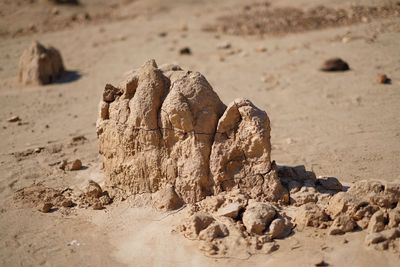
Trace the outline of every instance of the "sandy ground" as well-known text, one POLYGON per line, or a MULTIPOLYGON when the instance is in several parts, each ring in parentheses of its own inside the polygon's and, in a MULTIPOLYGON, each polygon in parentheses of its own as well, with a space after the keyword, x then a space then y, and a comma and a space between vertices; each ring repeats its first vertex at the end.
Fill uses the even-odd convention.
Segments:
MULTIPOLYGON (((246 258, 217 259, 205 257, 193 242, 172 231, 182 217, 182 212, 166 214, 147 208, 134 207, 130 200, 114 204, 101 211, 75 209, 70 214, 54 213, 44 214, 31 207, 19 205, 13 201, 14 191, 37 182, 44 182, 47 186, 81 188, 90 179, 100 182, 104 179, 99 169, 95 124, 99 100, 105 84, 119 79, 123 73, 139 66, 149 58, 154 58, 159 64, 173 62, 187 69, 201 71, 225 103, 242 96, 249 98, 259 107, 266 110, 272 122, 272 158, 282 165, 304 165, 318 175, 332 175, 347 183, 363 179, 378 179, 393 181, 400 178, 400 38, 400 16, 376 19, 356 24, 285 35, 237 36, 202 31, 203 25, 214 21, 219 16, 242 9, 241 1, 126 1, 126 9, 118 0, 112 16, 106 16, 108 9, 90 3, 77 9, 77 13, 92 12, 94 20, 47 28, 38 3, 29 4, 25 1, 17 8, 11 5, 9 14, 3 9, 10 1, 3 0, 1 24, 2 32, 0 39, 0 200, 0 265, 5 266, 120 266, 239 266, 250 265, 311 266, 323 260, 333 266, 398 266, 399 255, 375 250, 364 246, 364 234, 359 232, 333 237, 315 229, 305 230, 279 242, 279 250, 267 255, 253 255, 246 258), (22 87, 17 81, 18 60, 22 51, 35 39, 60 49, 69 72, 67 77, 54 85, 22 87), (341 57, 349 63, 351 70, 343 73, 325 73, 318 70, 323 61, 332 57, 341 57), (52 164, 63 159, 81 159, 85 168, 79 171, 65 173, 52 164), (376 76, 385 72, 392 80, 392 84, 386 85, 377 83, 376 76), (236 53, 217 49, 217 44, 229 42, 236 53), (80 144, 71 144, 71 138, 83 134, 88 140, 80 144), (187 46, 193 51, 192 55, 179 55, 179 49, 187 46), (16 114, 23 120, 19 124, 6 121, 16 114), (39 147, 45 147, 40 153, 19 153, 39 147), (38 30, 33 31, 17 29, 30 28, 35 20, 38 30), (258 52, 260 47, 266 48, 265 52, 258 52)), ((273 6, 311 7, 321 4, 336 7, 350 5, 345 1, 300 0, 295 1, 270 1, 273 6)), ((354 1, 360 3, 378 5, 394 1, 354 1)), ((60 14, 70 11, 71 7, 60 6, 60 14)), ((46 12, 52 11, 52 6, 46 6, 46 12)))

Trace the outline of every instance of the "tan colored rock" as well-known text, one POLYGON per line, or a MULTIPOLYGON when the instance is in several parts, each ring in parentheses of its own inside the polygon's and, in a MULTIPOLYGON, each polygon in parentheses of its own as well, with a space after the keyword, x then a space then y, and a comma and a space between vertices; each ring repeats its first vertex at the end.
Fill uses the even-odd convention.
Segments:
POLYGON ((295 219, 298 229, 302 230, 306 227, 326 228, 328 222, 329 222, 330 218, 325 212, 324 210, 314 203, 308 203, 304 205, 303 205, 297 210, 295 219))
POLYGON ((262 235, 264 231, 270 224, 275 217, 277 213, 274 207, 270 204, 257 202, 252 202, 254 203, 249 204, 243 214, 243 223, 249 233, 253 233, 255 234, 262 235))
POLYGON ((103 191, 99 184, 92 180, 89 180, 88 183, 88 185, 86 189, 86 196, 93 198, 99 198, 103 195, 103 191))
POLYGON ((226 226, 225 225, 220 223, 214 222, 205 229, 199 232, 199 239, 202 240, 211 241, 217 238, 222 238, 227 236, 228 234, 229 236, 229 232, 226 226))
POLYGON ((47 203, 42 204, 39 209, 41 212, 46 213, 50 212, 53 206, 53 204, 49 202, 45 202, 47 203))
POLYGON ((229 105, 222 116, 219 120, 217 128, 210 158, 210 169, 215 182, 216 192, 228 191, 234 188, 239 187, 250 194, 251 197, 272 201, 285 200, 285 195, 287 198, 287 191, 281 184, 278 178, 275 170, 273 170, 270 159, 271 148, 270 139, 270 122, 267 114, 253 105, 249 100, 241 99, 237 99, 229 105))
POLYGON ((184 203, 176 193, 172 185, 167 185, 167 186, 161 189, 157 192, 153 194, 152 199, 153 197, 153 202, 155 206, 157 209, 169 211, 170 210, 175 210, 181 207, 184 203))
POLYGON ((342 185, 337 178, 333 177, 320 177, 317 179, 317 183, 318 183, 324 188, 327 190, 340 191, 344 190, 342 185))
POLYGON ((39 43, 40 42, 34 41, 29 48, 22 53, 19 64, 19 81, 23 84, 47 84, 52 83, 57 80, 61 76, 64 71, 64 67, 60 52, 56 49, 52 47, 46 47, 39 43))
POLYGON ((153 193, 169 184, 174 184, 175 192, 186 203, 193 203, 213 193, 213 182, 209 169, 209 157, 218 119, 222 114, 225 107, 204 77, 200 73, 183 71, 179 68, 167 67, 163 70, 159 69, 154 61, 148 61, 145 65, 129 75, 125 82, 117 88, 110 85, 106 86, 97 127, 100 144, 100 153, 103 157, 104 169, 108 179, 107 183, 111 185, 117 185, 128 193, 153 193))
POLYGON ((185 236, 191 238, 197 238, 200 232, 205 229, 212 223, 216 220, 210 215, 206 213, 200 212, 198 212, 187 219, 186 223, 183 226, 182 232, 183 231, 185 236))
POLYGON ((81 160, 77 159, 73 161, 68 165, 67 164, 68 170, 73 171, 80 170, 82 168, 82 164, 81 160))
POLYGON ((232 203, 229 203, 219 209, 218 208, 217 214, 218 216, 222 216, 229 217, 233 219, 236 219, 239 213, 239 212, 243 207, 242 205, 236 202, 232 203))
POLYGON ((339 235, 343 234, 347 232, 351 232, 356 227, 356 223, 353 221, 349 215, 344 214, 337 217, 336 217, 331 226, 329 229, 329 234, 332 235, 339 235))
POLYGON ((369 232, 371 233, 380 232, 384 230, 387 222, 388 221, 388 217, 386 213, 380 210, 373 214, 369 222, 368 229, 369 232))
POLYGON ((289 219, 285 217, 280 217, 282 218, 278 218, 272 221, 269 227, 269 235, 270 235, 272 239, 282 239, 288 236, 292 231, 293 225, 289 219))

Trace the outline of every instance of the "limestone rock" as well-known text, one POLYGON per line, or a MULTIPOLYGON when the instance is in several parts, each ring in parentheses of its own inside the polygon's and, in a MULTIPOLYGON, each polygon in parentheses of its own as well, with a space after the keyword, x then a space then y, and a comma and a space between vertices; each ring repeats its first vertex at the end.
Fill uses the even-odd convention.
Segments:
POLYGON ((219 120, 211 153, 210 160, 210 169, 213 176, 216 187, 216 192, 232 190, 232 188, 239 187, 249 192, 252 198, 260 197, 265 200, 273 201, 284 200, 287 193, 285 189, 281 184, 273 167, 270 160, 271 153, 270 132, 270 122, 267 114, 263 111, 253 105, 249 100, 241 99, 235 99, 227 108, 222 116, 219 120))
POLYGON ((289 219, 285 217, 281 217, 283 218, 278 218, 272 221, 269 227, 269 233, 272 239, 281 239, 287 237, 292 231, 293 225, 289 219))
POLYGON ((314 203, 307 203, 309 204, 302 205, 299 209, 296 214, 295 221, 297 225, 300 230, 304 229, 306 227, 313 227, 326 228, 328 222, 329 222, 330 218, 325 212, 324 210, 314 203))
POLYGON ((388 222, 387 214, 384 212, 380 210, 373 214, 369 222, 368 229, 369 232, 371 233, 380 232, 384 230, 387 222, 388 222))
POLYGON ((250 203, 243 214, 243 223, 249 233, 253 233, 255 234, 262 235, 264 231, 270 224, 276 215, 276 211, 274 207, 270 204, 257 202, 252 202, 254 203, 250 203))
POLYGON ((230 233, 225 225, 220 223, 214 222, 205 229, 199 232, 199 239, 202 240, 211 241, 217 238, 222 238, 228 235, 230 233))
POLYGON ((341 215, 337 217, 336 217, 331 226, 329 230, 329 234, 332 235, 339 235, 343 234, 347 232, 351 232, 356 226, 356 223, 352 220, 350 216, 346 215, 341 215))
POLYGON ((181 207, 184 203, 176 193, 172 185, 167 185, 167 186, 161 189, 157 192, 153 194, 152 198, 156 208, 162 210, 170 211, 171 210, 175 210, 181 207))
POLYGON ((253 105, 250 101, 242 99, 236 100, 226 108, 203 76, 196 72, 184 71, 177 65, 164 65, 159 68, 154 60, 150 60, 137 70, 128 74, 124 82, 117 86, 106 84, 100 108, 97 130, 104 169, 107 177, 107 185, 116 185, 128 194, 147 193, 154 193, 171 184, 179 198, 185 203, 194 203, 210 195, 239 188, 249 192, 250 197, 260 200, 289 203, 288 190, 280 183, 275 166, 270 161, 271 146, 270 141, 270 123, 267 114, 253 105))
POLYGON ((56 49, 52 47, 46 47, 39 43, 39 42, 34 41, 28 49, 23 52, 19 64, 19 81, 23 84, 48 84, 53 82, 57 80, 61 76, 64 71, 64 67, 62 58, 60 52, 56 49))
POLYGON ((238 217, 239 212, 243 207, 242 205, 236 202, 232 203, 230 203, 218 209, 217 214, 220 216, 230 217, 230 218, 234 219, 238 217))

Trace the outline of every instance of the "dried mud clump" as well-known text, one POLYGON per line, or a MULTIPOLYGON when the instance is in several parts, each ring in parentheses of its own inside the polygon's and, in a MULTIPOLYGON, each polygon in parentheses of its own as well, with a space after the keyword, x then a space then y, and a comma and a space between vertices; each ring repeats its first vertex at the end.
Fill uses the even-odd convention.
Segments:
POLYGON ((22 53, 19 64, 19 81, 23 84, 28 85, 26 84, 43 85, 52 83, 60 78, 64 71, 64 67, 62 58, 60 52, 56 49, 52 47, 46 47, 36 41, 31 44, 31 46, 22 53))
POLYGON ((119 195, 127 196, 145 193, 151 196, 151 204, 159 210, 175 210, 184 206, 188 218, 178 226, 178 230, 187 238, 198 241, 201 250, 208 255, 246 257, 255 253, 270 253, 278 248, 274 240, 284 238, 307 227, 321 228, 331 235, 342 235, 349 232, 367 229, 367 244, 378 248, 398 250, 400 214, 399 210, 400 184, 371 181, 358 181, 350 187, 343 186, 336 177, 318 177, 303 166, 278 166, 271 160, 270 121, 267 114, 245 99, 236 99, 226 107, 203 76, 196 72, 184 71, 177 65, 165 65, 158 67, 154 60, 150 60, 138 69, 130 73, 125 81, 118 85, 106 84, 100 106, 97 128, 100 153, 106 178, 106 185, 118 200, 119 195))
POLYGON ((112 200, 107 191, 103 191, 101 187, 96 182, 89 180, 88 184, 84 191, 82 192, 69 188, 59 189, 49 187, 42 184, 34 184, 16 191, 14 195, 14 199, 16 202, 29 207, 36 208, 40 211, 46 213, 59 210, 64 212, 74 207, 85 208, 91 207, 96 210, 102 209, 107 205, 111 204, 112 200))
POLYGON ((107 177, 107 185, 118 188, 128 194, 164 192, 170 197, 174 196, 176 203, 195 203, 210 195, 235 188, 252 189, 251 196, 273 201, 288 201, 287 193, 280 183, 270 161, 270 123, 267 114, 256 107, 248 100, 240 99, 236 100, 226 108, 205 78, 198 72, 184 71, 177 65, 166 65, 159 68, 153 59, 129 75, 126 81, 117 86, 106 85, 101 103, 97 129, 104 169, 107 177))

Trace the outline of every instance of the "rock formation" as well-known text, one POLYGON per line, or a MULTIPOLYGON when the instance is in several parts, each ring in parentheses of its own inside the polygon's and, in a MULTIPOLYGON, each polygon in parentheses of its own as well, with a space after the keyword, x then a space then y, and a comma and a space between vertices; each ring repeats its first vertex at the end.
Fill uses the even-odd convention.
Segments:
POLYGON ((22 53, 19 64, 19 81, 23 84, 40 84, 42 85, 52 83, 60 77, 64 71, 64 67, 62 58, 60 52, 56 49, 52 47, 46 47, 36 41, 31 44, 31 46, 22 53))
POLYGON ((271 159, 270 122, 267 114, 253 105, 249 100, 237 99, 226 107, 203 76, 196 72, 184 71, 177 65, 166 65, 158 67, 152 59, 137 70, 130 73, 125 81, 117 86, 106 84, 100 107, 97 131, 107 186, 123 195, 150 193, 154 207, 163 210, 172 210, 187 205, 188 218, 177 228, 183 235, 200 242, 200 249, 210 255, 236 255, 258 252, 268 253, 278 248, 273 239, 285 238, 296 230, 300 231, 307 227, 325 228, 329 235, 341 235, 351 231, 367 229, 366 243, 384 249, 393 248, 399 251, 398 237, 400 237, 400 214, 399 209, 400 183, 383 183, 376 181, 359 181, 347 189, 335 177, 317 177, 303 166, 290 167, 278 166, 271 159))
POLYGON ((186 203, 194 203, 215 192, 228 191, 234 188, 240 188, 252 190, 251 196, 273 201, 288 200, 287 193, 280 183, 270 161, 270 123, 267 114, 256 107, 248 100, 240 99, 236 100, 226 108, 207 81, 200 73, 184 71, 177 65, 166 65, 159 68, 153 59, 129 75, 127 79, 118 86, 107 84, 104 91, 97 128, 99 143, 108 185, 117 187, 127 194, 154 193, 166 187, 170 187, 169 194, 173 194, 172 189, 186 203))

